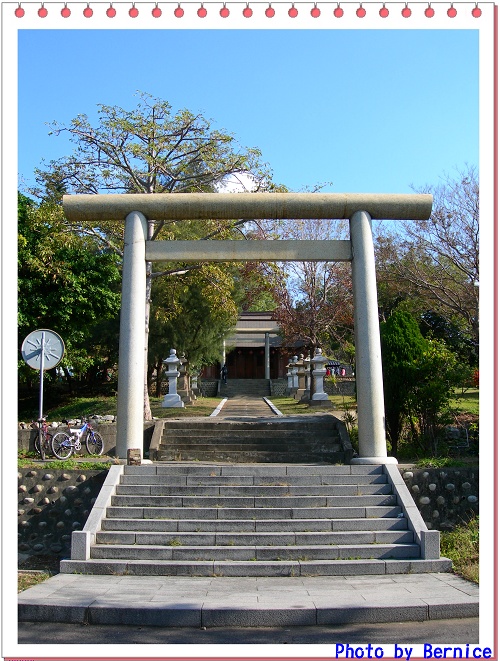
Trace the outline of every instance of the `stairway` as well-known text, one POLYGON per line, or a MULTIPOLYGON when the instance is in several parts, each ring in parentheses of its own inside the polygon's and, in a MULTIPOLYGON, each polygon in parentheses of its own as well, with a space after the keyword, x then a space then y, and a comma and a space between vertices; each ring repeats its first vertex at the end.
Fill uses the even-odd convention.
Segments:
POLYGON ((199 461, 245 463, 348 463, 352 456, 352 451, 343 422, 330 415, 293 416, 280 418, 276 416, 255 418, 235 417, 224 418, 224 407, 220 416, 215 418, 196 418, 177 420, 169 420, 163 424, 163 430, 158 448, 149 456, 156 461, 199 461))
POLYGON ((230 398, 241 396, 254 397, 270 397, 270 381, 267 379, 229 379, 225 385, 222 381, 220 387, 220 396, 230 398))
POLYGON ((256 465, 167 465, 124 466, 120 482, 96 530, 87 559, 61 561, 62 573, 207 576, 304 576, 403 573, 429 571, 447 571, 451 565, 447 559, 422 560, 420 547, 403 513, 382 466, 256 465))

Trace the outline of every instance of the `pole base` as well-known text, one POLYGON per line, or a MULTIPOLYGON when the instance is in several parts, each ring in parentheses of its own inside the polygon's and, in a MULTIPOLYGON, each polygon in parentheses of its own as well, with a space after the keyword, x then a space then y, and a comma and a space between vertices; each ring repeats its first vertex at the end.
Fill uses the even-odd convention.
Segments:
POLYGON ((394 457, 390 457, 384 456, 386 457, 357 457, 352 459, 350 463, 351 465, 355 464, 360 465, 368 465, 391 464, 398 464, 398 460, 394 457))

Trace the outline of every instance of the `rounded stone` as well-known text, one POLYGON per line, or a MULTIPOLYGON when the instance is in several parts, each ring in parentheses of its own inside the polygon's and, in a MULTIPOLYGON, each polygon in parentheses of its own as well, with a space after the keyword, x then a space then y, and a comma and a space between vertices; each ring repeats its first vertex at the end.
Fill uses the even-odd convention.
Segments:
POLYGON ((61 536, 61 540, 67 542, 71 540, 71 535, 66 535, 68 534, 61 536))
POLYGON ((38 484, 33 487, 33 492, 38 493, 42 491, 44 487, 41 485, 38 484))
POLYGON ((73 503, 74 506, 78 507, 82 505, 83 503, 82 499, 80 498, 76 498, 73 503))
POLYGON ((64 473, 60 476, 60 480, 62 480, 66 481, 71 479, 71 476, 69 474, 65 473, 64 473))
POLYGON ((471 488, 471 484, 468 482, 464 482, 462 485, 462 489, 465 490, 470 490, 471 488))
POLYGON ((27 486, 22 484, 18 487, 18 492, 23 493, 27 491, 27 486))
POLYGON ((34 498, 29 497, 25 497, 23 501, 24 503, 29 504, 34 502, 34 498))
POLYGON ((458 504, 460 502, 460 498, 459 496, 455 496, 453 499, 453 503, 456 504, 458 504))
POLYGON ((61 544, 53 543, 55 544, 51 544, 50 549, 51 551, 55 553, 58 553, 63 550, 61 549, 63 548, 61 544))
POLYGON ((22 473, 18 472, 18 478, 20 481, 23 477, 22 473))
POLYGON ((440 473, 440 477, 443 479, 447 477, 447 473, 442 471, 440 473))
POLYGON ((478 500, 477 496, 471 495, 466 499, 471 503, 476 503, 478 500))
POLYGON ((51 502, 49 498, 45 497, 41 502, 43 503, 41 504, 47 505, 51 503, 49 502, 51 502))
POLYGON ((77 481, 82 482, 86 481, 87 478, 86 475, 82 474, 78 476, 77 481))
POLYGON ((37 471, 33 470, 31 470, 27 473, 27 477, 36 477, 37 475, 37 471))
POLYGON ((409 479, 413 478, 413 472, 409 471, 403 473, 403 478, 405 479, 409 479))
POLYGON ((90 502, 91 505, 94 505, 96 501, 96 498, 92 498, 90 502))
POLYGON ((443 496, 439 496, 437 499, 437 503, 441 505, 445 504, 445 498, 443 496))
POLYGON ((418 485, 413 485, 412 487, 412 491, 415 493, 419 493, 420 491, 420 489, 418 485))
POLYGON ((26 521, 23 521, 19 524, 23 527, 26 528, 31 526, 30 522, 26 521))
POLYGON ((428 505, 430 502, 430 498, 424 496, 419 499, 419 502, 423 505, 428 505))
POLYGON ((60 489, 56 486, 51 486, 47 491, 47 493, 57 493, 59 490, 60 489))
POLYGON ((33 509, 32 507, 32 513, 35 514, 40 514, 42 512, 42 508, 38 507, 34 507, 33 509))
POLYGON ((69 517, 72 513, 71 509, 66 509, 64 513, 65 515, 69 517))
POLYGON ((24 543, 20 544, 19 547, 18 547, 20 551, 26 551, 30 548, 28 544, 24 543))
POLYGON ((429 477, 429 473, 426 471, 422 474, 425 479, 427 479, 429 477))
POLYGON ((92 490, 88 487, 87 487, 83 490, 83 494, 86 495, 87 495, 91 494, 92 490))
POLYGON ((81 527, 81 523, 79 522, 73 522, 72 527, 74 529, 80 528, 81 527))
POLYGON ((437 486, 435 483, 432 483, 428 485, 429 490, 433 492, 436 490, 437 486))
POLYGON ((44 550, 45 547, 44 544, 38 543, 33 546, 33 550, 36 552, 40 552, 40 551, 44 550))
POLYGON ((434 510, 432 514, 433 518, 437 519, 438 517, 439 519, 440 515, 439 511, 435 510, 434 510))
POLYGON ((47 522, 43 521, 41 521, 40 523, 39 521, 38 527, 41 528, 45 528, 47 526, 47 522))
POLYGON ((58 523, 57 521, 56 527, 60 528, 64 528, 65 525, 64 522, 60 521, 58 523))
POLYGON ((63 505, 67 502, 67 498, 65 496, 61 496, 59 500, 60 504, 63 505))
POLYGON ((25 510, 21 509, 19 509, 18 512, 18 516, 22 516, 25 512, 25 510))
POLYGON ((47 473, 41 478, 44 480, 50 480, 54 478, 53 474, 47 473))
POLYGON ((455 489, 455 485, 452 483, 448 483, 445 488, 450 491, 453 491, 455 489))
POLYGON ((77 491, 77 487, 73 485, 72 485, 70 486, 69 486, 64 489, 64 493, 68 494, 69 495, 77 491))

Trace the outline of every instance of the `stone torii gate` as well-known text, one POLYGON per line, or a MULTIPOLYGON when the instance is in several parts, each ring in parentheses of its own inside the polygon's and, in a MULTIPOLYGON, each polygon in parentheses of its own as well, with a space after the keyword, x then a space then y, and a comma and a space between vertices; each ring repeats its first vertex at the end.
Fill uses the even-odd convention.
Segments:
POLYGON ((398 463, 395 458, 387 456, 384 412, 383 385, 374 254, 371 219, 404 220, 428 220, 432 209, 432 196, 424 194, 393 195, 386 194, 250 193, 225 194, 213 193, 180 193, 176 194, 116 194, 64 196, 63 204, 66 217, 72 221, 125 220, 125 234, 120 332, 117 425, 117 455, 125 459, 128 449, 142 448, 143 427, 144 325, 146 278, 146 261, 341 261, 351 261, 354 301, 359 447, 359 457, 352 462, 367 464, 398 463), (147 219, 163 220, 226 219, 350 219, 350 240, 336 241, 255 240, 241 241, 147 241, 147 219))

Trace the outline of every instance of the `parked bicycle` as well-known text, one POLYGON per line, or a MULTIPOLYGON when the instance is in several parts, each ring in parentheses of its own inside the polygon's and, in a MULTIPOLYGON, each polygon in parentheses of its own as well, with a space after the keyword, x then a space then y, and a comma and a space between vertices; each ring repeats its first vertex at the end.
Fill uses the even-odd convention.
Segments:
POLYGON ((42 460, 44 460, 51 450, 52 434, 48 433, 48 425, 46 419, 42 418, 35 422, 32 422, 31 426, 39 431, 38 432, 34 442, 35 451, 40 454, 42 460))
POLYGON ((62 459, 68 459, 73 453, 81 450, 82 446, 82 441, 84 441, 88 453, 93 456, 99 456, 103 453, 104 447, 104 443, 100 434, 93 429, 91 424, 87 419, 81 428, 69 428, 70 434, 63 432, 56 434, 53 438, 51 444, 52 451, 57 458, 62 459))

